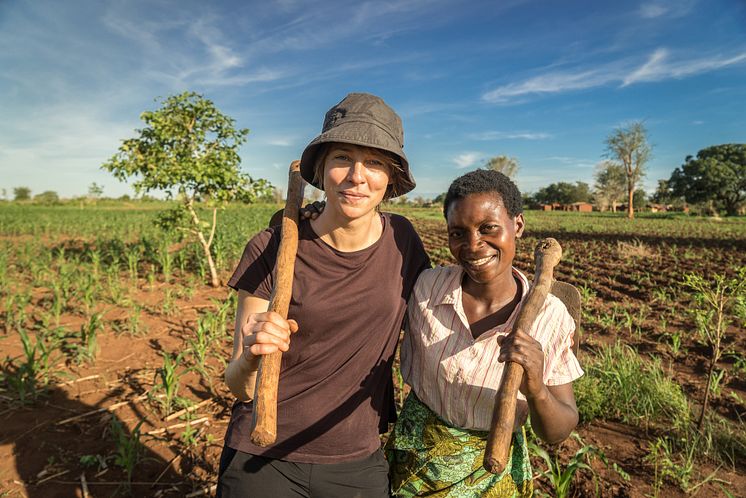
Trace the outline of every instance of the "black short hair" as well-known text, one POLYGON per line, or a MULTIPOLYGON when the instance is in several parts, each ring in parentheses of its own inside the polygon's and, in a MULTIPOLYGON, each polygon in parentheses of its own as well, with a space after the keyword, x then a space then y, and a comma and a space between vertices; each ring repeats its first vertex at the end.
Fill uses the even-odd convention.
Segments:
POLYGON ((474 194, 495 192, 500 196, 508 214, 512 218, 523 212, 521 194, 516 185, 505 174, 492 170, 478 169, 457 178, 452 182, 444 199, 443 214, 447 217, 448 208, 453 201, 474 194))

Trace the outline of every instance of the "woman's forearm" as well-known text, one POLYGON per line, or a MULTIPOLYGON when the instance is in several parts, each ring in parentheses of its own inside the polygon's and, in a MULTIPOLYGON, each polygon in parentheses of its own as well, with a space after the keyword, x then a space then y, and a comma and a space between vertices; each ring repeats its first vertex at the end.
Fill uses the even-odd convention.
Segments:
MULTIPOLYGON (((578 412, 572 398, 565 401, 553 393, 551 388, 545 387, 535 396, 527 396, 532 429, 544 441, 551 444, 556 444, 567 438, 578 423, 578 412)), ((568 385, 571 393, 571 385, 568 385)))
POLYGON ((225 380, 227 385, 234 396, 241 401, 247 401, 253 398, 254 394, 257 370, 250 365, 241 355, 231 361, 226 367, 225 374, 225 380))
POLYGON ((255 358, 248 361, 244 355, 242 327, 248 322, 251 314, 267 312, 269 301, 253 296, 243 290, 239 291, 235 325, 232 358, 226 366, 224 377, 226 384, 233 395, 241 401, 247 401, 253 398, 259 359, 255 358))

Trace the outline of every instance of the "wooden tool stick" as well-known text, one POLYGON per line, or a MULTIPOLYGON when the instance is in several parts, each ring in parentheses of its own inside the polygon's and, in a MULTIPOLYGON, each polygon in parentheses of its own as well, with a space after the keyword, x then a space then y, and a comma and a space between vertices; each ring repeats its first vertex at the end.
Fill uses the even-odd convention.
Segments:
MULTIPOLYGON (((508 461, 510 445, 514 428, 517 395, 524 371, 520 364, 507 361, 500 386, 497 393, 483 464, 485 469, 491 473, 498 474, 504 470, 508 461)), ((561 258, 562 250, 558 242, 552 238, 547 238, 539 242, 535 250, 535 276, 528 295, 523 304, 511 332, 521 331, 528 332, 542 307, 552 286, 553 276, 553 270, 561 258)))
MULTIPOLYGON (((269 310, 280 314, 286 320, 292 291, 294 267, 298 244, 298 233, 299 213, 303 200, 303 181, 300 174, 300 161, 293 161, 290 166, 287 199, 283 214, 280 243, 277 256, 275 285, 270 299, 269 310)), ((251 441, 258 446, 266 447, 274 443, 277 435, 277 398, 282 352, 278 351, 261 357, 257 374, 253 410, 251 441)))

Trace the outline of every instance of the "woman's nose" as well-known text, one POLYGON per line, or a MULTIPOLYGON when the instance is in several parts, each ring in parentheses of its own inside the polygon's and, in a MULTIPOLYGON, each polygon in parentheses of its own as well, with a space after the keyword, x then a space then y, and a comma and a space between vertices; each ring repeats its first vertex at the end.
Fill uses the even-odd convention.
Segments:
POLYGON ((357 184, 359 183, 363 183, 365 179, 364 177, 365 167, 362 161, 355 161, 353 165, 351 166, 350 171, 348 176, 352 182, 357 184))
POLYGON ((481 238, 478 232, 474 232, 469 234, 467 239, 468 245, 470 249, 476 249, 480 247, 482 243, 481 238))

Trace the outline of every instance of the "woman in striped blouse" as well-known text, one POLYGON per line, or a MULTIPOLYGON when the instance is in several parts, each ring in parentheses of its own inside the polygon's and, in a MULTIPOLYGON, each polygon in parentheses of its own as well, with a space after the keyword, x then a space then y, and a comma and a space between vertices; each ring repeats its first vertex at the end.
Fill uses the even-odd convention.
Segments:
POLYGON ((393 493, 397 496, 437 495, 452 497, 491 496, 495 497, 528 496, 532 494, 531 469, 522 425, 528 412, 534 433, 549 443, 557 443, 567 438, 579 420, 571 383, 584 373, 571 349, 574 323, 562 302, 550 294, 531 331, 508 336, 529 287, 526 277, 512 265, 517 240, 525 228, 520 193, 514 183, 500 173, 488 170, 477 170, 456 179, 450 186, 444 202, 450 250, 459 265, 434 268, 421 273, 409 302, 406 333, 401 352, 402 375, 412 389, 387 445, 393 493), (493 475, 481 468, 495 397, 506 360, 521 364, 526 369, 520 389, 510 463, 501 475, 493 475))

